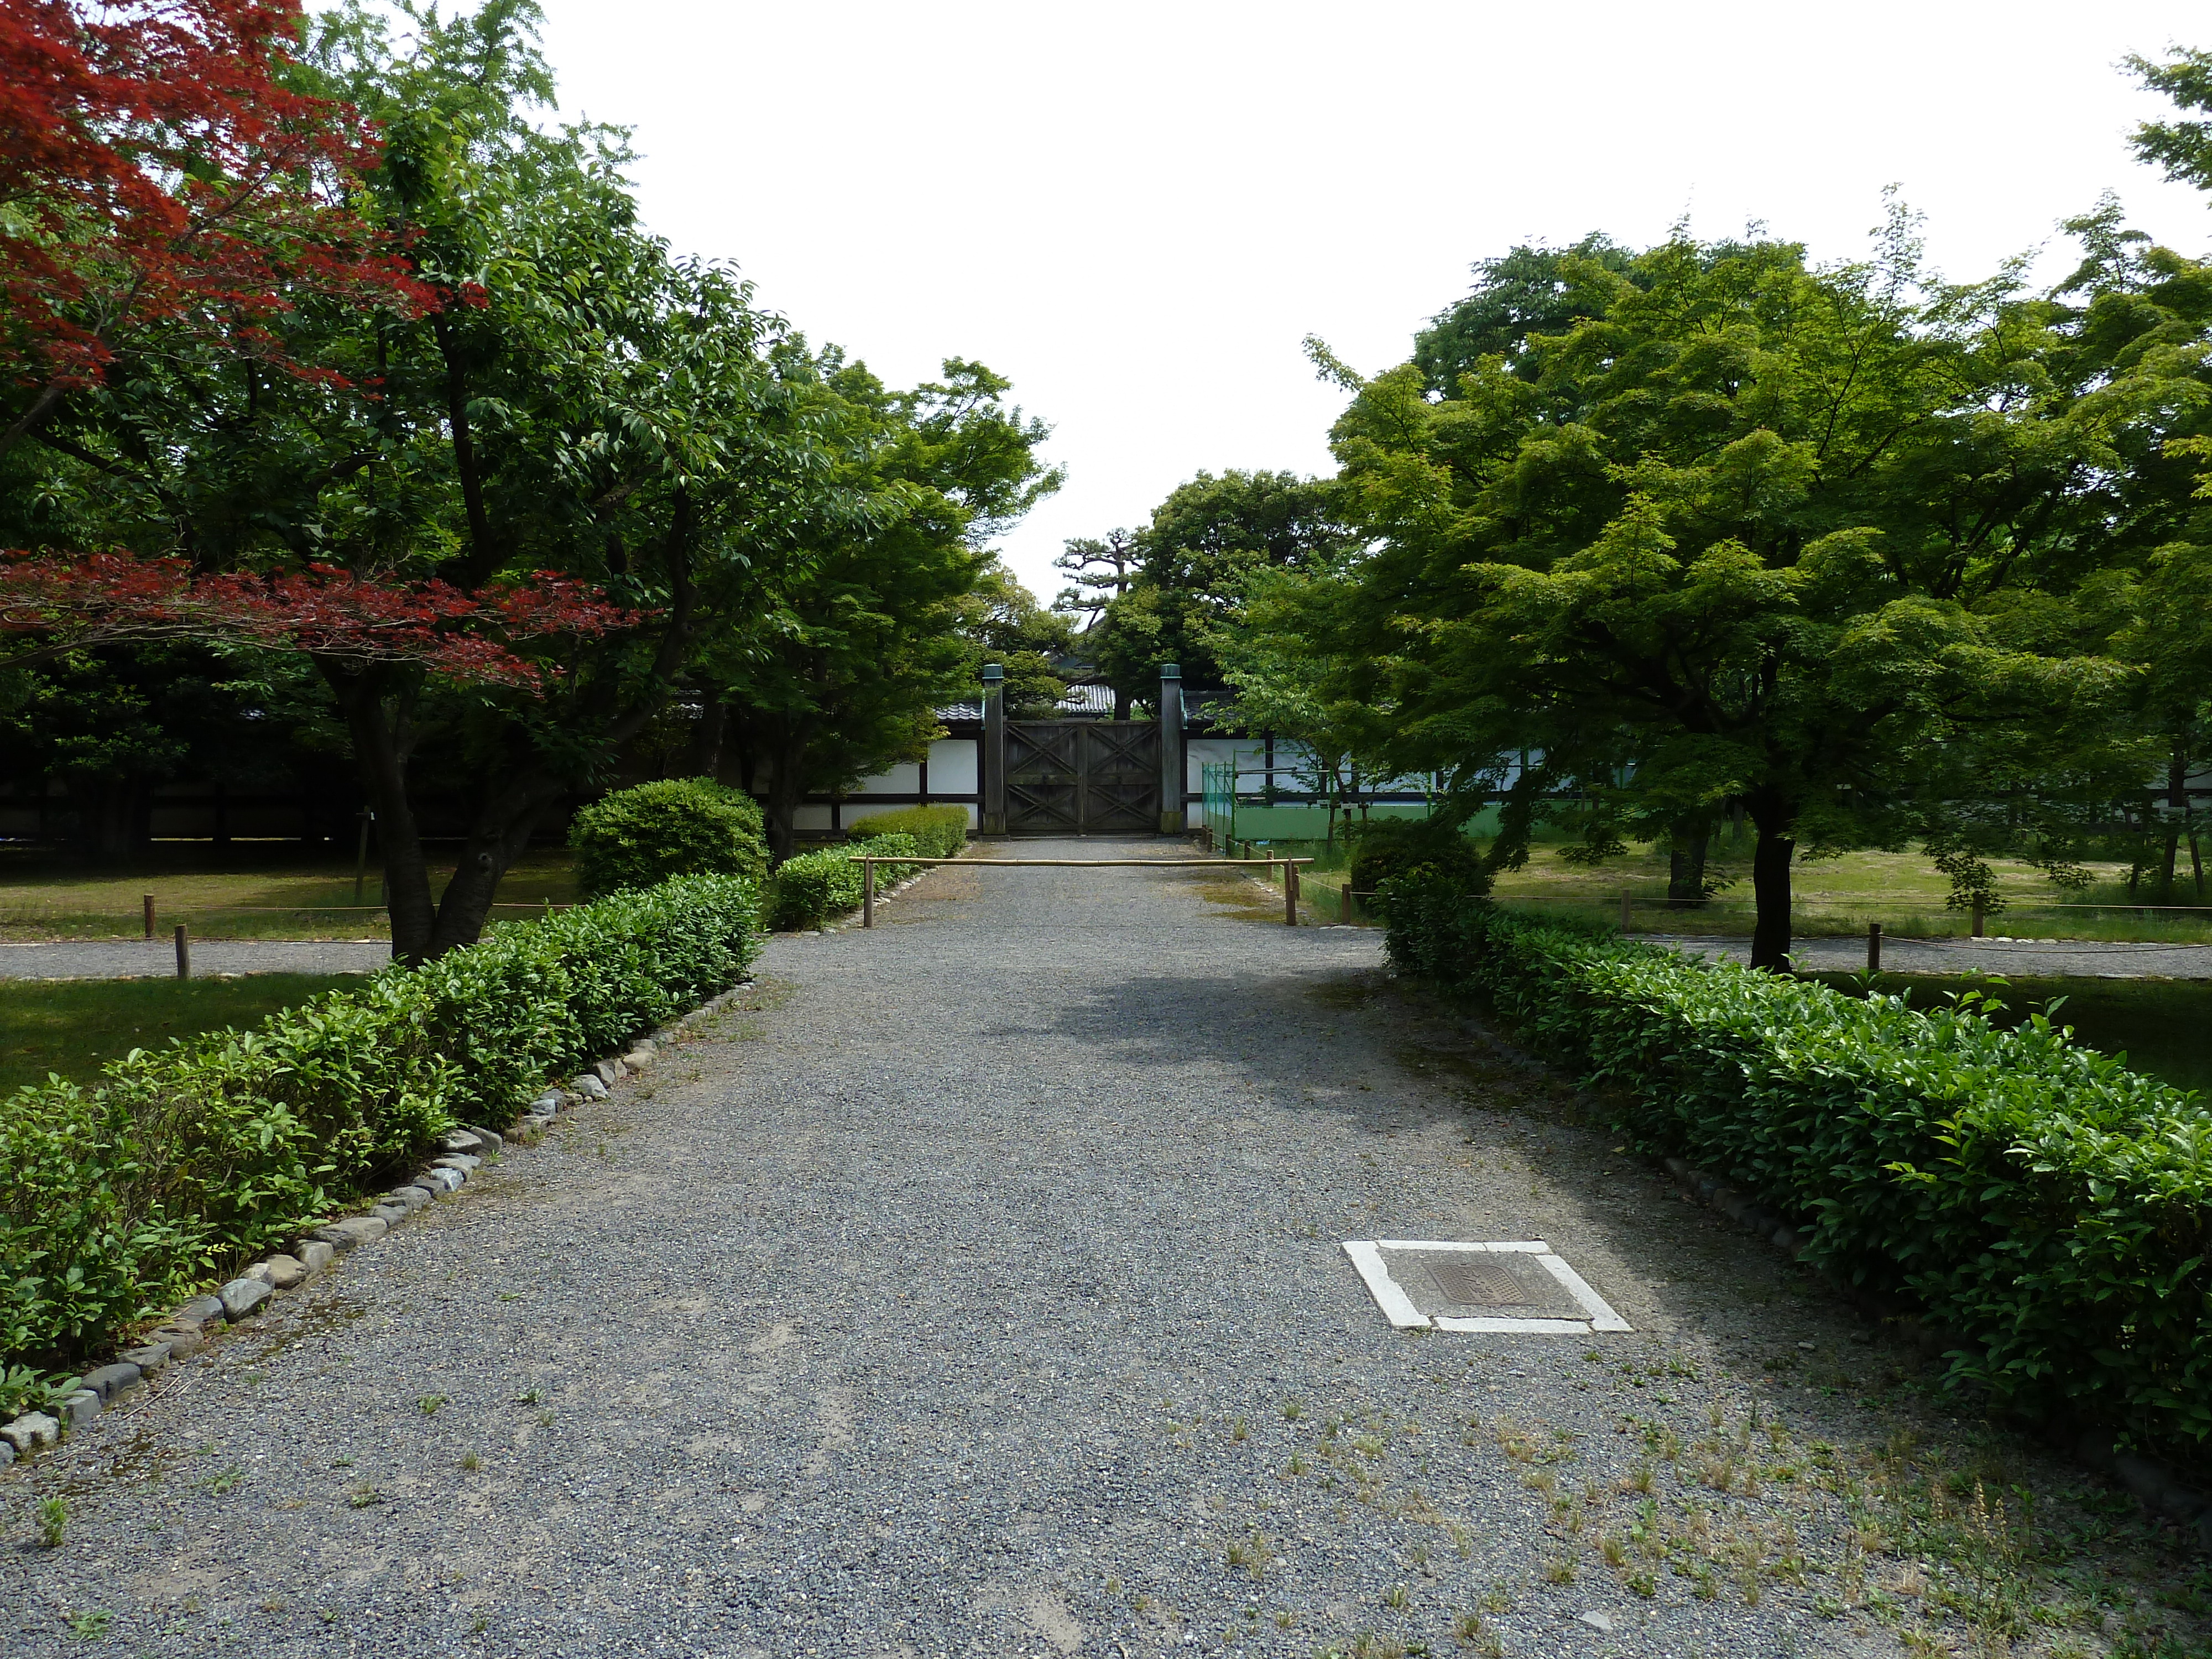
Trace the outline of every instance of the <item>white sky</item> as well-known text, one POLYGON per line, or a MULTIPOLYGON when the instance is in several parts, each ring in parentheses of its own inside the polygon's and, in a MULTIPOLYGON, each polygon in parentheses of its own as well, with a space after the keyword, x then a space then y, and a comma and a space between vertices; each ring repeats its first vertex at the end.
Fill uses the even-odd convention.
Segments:
POLYGON ((1760 3, 863 3, 812 0, 546 0, 549 50, 568 112, 635 127, 647 221, 681 250, 732 260, 811 337, 839 341, 895 383, 929 377, 946 355, 976 357, 1012 379, 1021 403, 1051 422, 1067 485, 1006 538, 1008 562, 1048 599, 1061 539, 1139 522, 1169 489, 1201 468, 1328 469, 1326 433, 1343 397, 1315 380, 1298 344, 1311 331, 1366 372, 1404 360, 1419 323, 1465 291, 1470 263, 1524 240, 1569 240, 1594 228, 1644 244, 1686 211, 1698 234, 1732 234, 1754 217, 1828 259, 1860 254, 1891 181, 1925 215, 1931 254, 1950 276, 1978 276, 2115 188, 2141 228, 2192 252, 2207 243, 2208 201, 2134 163, 2124 140, 2136 122, 2166 109, 2116 69, 2123 54, 2212 43, 2212 10, 2170 0, 1760 3))

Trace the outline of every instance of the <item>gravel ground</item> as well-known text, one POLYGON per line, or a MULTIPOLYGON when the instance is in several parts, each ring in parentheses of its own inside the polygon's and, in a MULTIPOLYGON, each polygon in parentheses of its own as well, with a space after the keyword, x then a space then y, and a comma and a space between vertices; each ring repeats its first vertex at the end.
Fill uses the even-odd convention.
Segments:
MULTIPOLYGON (((195 939, 190 947, 194 975, 275 972, 308 974, 369 973, 391 963, 391 942, 378 939, 313 941, 195 939)), ((0 943, 0 979, 94 979, 173 976, 176 964, 173 939, 158 939, 151 941, 0 943)))
MULTIPOLYGON (((1977 971, 2041 976, 2212 978, 2212 946, 2112 941, 1956 939, 1920 940, 1885 936, 1882 945, 1883 971, 1909 974, 1951 975, 1977 971)), ((1850 939, 1802 939, 1792 941, 1791 954, 1798 968, 1817 971, 1863 970, 1867 958, 1864 938, 1850 939)), ((1709 957, 1748 963, 1752 941, 1747 937, 1639 934, 1632 937, 1709 957)))
MULTIPOLYGON (((1152 1655, 1897 1654, 1899 1640, 2093 1650, 2184 1615, 2145 1607, 2185 1570, 2120 1499, 2032 1449, 1925 1411, 1911 1353, 1857 1322, 1790 1266, 1571 1123, 1571 1096, 1477 1028, 1403 997, 1382 978, 1373 931, 1281 928, 1271 895, 1222 872, 947 869, 930 872, 859 928, 774 940, 750 999, 668 1049, 659 1066, 244 1328, 37 1463, 0 1477, 0 1601, 9 1655, 1152 1655), (1456 1336, 1392 1331, 1360 1286, 1340 1242, 1375 1237, 1550 1240, 1637 1328, 1613 1337, 1456 1336), (34 1505, 59 1494, 70 1508, 67 1542, 35 1548, 34 1505)), ((1022 846, 1037 857, 1113 851, 1097 841, 1022 846)))

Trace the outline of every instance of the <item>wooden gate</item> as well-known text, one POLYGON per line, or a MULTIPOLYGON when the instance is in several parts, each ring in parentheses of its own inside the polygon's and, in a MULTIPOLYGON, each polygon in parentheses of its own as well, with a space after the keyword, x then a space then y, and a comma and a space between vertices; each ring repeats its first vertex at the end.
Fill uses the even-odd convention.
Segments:
POLYGON ((1006 832, 1029 836, 1089 833, 1157 834, 1160 823, 1160 729, 1156 722, 1088 721, 1007 722, 1005 731, 1006 832))

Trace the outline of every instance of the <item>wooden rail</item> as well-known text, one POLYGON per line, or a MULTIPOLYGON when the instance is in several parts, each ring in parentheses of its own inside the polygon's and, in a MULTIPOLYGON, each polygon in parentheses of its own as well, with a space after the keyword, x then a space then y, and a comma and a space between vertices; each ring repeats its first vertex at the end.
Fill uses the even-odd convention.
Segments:
POLYGON ((1245 858, 1107 859, 1103 860, 946 858, 850 855, 848 860, 864 866, 863 927, 872 927, 875 889, 875 866, 878 864, 1012 867, 1164 867, 1283 866, 1285 869, 1285 925, 1296 927, 1299 890, 1297 867, 1315 861, 1310 858, 1245 858))

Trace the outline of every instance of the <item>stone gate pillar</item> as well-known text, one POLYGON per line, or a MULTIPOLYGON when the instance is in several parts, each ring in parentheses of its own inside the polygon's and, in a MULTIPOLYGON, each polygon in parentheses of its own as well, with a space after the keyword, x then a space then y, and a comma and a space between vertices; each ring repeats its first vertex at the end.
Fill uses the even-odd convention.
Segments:
POLYGON ((1184 708, 1179 664, 1162 664, 1158 712, 1161 778, 1160 803, 1160 834, 1181 836, 1185 829, 1186 765, 1183 733, 1184 708))
POLYGON ((1006 833, 1006 739, 1002 665, 991 663, 982 666, 983 732, 979 758, 979 835, 1002 836, 1006 833))

